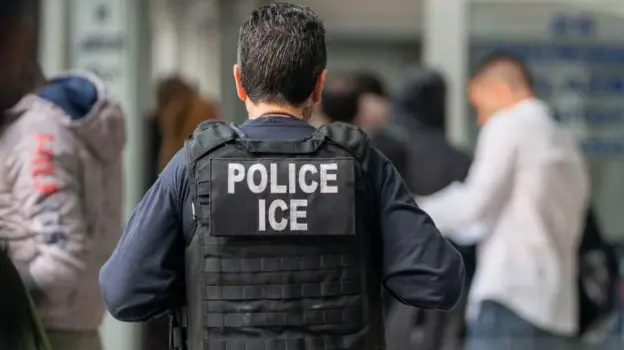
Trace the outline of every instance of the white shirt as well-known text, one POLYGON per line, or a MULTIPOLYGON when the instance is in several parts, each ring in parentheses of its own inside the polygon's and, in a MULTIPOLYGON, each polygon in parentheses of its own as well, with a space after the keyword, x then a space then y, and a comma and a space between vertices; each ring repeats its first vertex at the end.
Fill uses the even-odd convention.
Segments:
POLYGON ((589 179, 581 156, 574 141, 559 127, 545 104, 535 99, 530 99, 497 113, 483 126, 478 142, 475 158, 465 182, 452 184, 434 195, 419 199, 419 204, 432 218, 442 232, 449 232, 450 238, 474 238, 474 232, 483 232, 478 253, 478 265, 469 300, 469 317, 477 316, 480 302, 486 300, 497 301, 536 326, 556 334, 573 334, 577 329, 577 248, 580 243, 589 196, 589 179))

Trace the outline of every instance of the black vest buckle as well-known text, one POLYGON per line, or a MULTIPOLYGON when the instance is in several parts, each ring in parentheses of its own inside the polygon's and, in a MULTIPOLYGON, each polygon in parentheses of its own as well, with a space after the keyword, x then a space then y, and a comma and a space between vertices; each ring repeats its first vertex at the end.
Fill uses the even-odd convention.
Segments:
POLYGON ((169 316, 169 327, 170 331, 169 338, 169 350, 186 350, 185 342, 186 336, 187 320, 186 315, 185 308, 183 308, 178 311, 173 312, 169 316))

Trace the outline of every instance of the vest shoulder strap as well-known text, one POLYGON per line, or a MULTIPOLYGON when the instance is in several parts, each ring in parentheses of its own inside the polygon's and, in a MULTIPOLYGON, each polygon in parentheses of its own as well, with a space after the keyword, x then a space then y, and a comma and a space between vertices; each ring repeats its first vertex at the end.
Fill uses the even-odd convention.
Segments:
POLYGON ((370 139, 366 133, 360 128, 350 124, 341 122, 335 122, 333 123, 322 126, 319 132, 323 133, 326 139, 347 151, 362 164, 367 164, 370 148, 370 139))
POLYGON ((204 121, 196 128, 192 135, 185 142, 185 147, 187 154, 187 159, 191 162, 195 161, 225 144, 236 140, 239 136, 238 132, 231 124, 221 121, 204 121))

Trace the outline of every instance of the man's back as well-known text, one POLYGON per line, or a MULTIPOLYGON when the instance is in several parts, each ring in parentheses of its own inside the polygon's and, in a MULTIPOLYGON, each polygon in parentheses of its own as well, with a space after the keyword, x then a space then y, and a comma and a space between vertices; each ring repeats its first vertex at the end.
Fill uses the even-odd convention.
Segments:
POLYGON ((577 248, 579 244, 589 196, 588 179, 581 156, 572 140, 558 127, 544 104, 536 100, 529 100, 497 115, 483 128, 476 157, 478 163, 482 153, 497 154, 495 147, 510 149, 499 159, 501 163, 492 163, 487 169, 492 172, 513 172, 508 183, 496 197, 501 200, 497 218, 485 218, 490 224, 491 236, 484 242, 479 254, 480 270, 474 283, 473 299, 503 299, 510 308, 517 310, 535 324, 547 326, 565 332, 572 332, 577 326, 577 301, 576 284, 577 248), (493 282, 492 277, 497 276, 497 283, 493 282))
POLYGON ((196 131, 192 142, 171 161, 137 207, 116 250, 99 273, 105 304, 113 316, 126 321, 141 321, 165 312, 175 312, 183 322, 175 330, 188 327, 188 332, 176 332, 176 346, 198 350, 213 342, 220 344, 209 348, 361 349, 361 345, 371 348, 383 348, 381 320, 374 295, 380 293, 379 280, 402 301, 415 306, 449 309, 461 295, 464 268, 459 255, 441 235, 427 215, 420 211, 400 177, 385 158, 362 142, 351 140, 349 131, 341 135, 319 134, 307 122, 311 108, 320 102, 326 73, 325 29, 321 21, 308 7, 280 3, 263 6, 253 11, 241 26, 234 76, 237 95, 245 104, 250 120, 239 127, 243 135, 230 129, 212 129, 216 124, 204 124, 196 131), (291 249, 254 249, 252 242, 262 245, 285 238, 282 231, 290 224, 289 234, 301 238, 297 231, 305 227, 298 221, 310 218, 318 241, 293 245, 291 249), (361 246, 356 265, 380 268, 374 275, 369 269, 350 268, 351 260, 345 244, 325 244, 329 233, 346 237, 361 246), (271 158, 298 158, 294 173, 286 163, 288 186, 269 180, 269 174, 277 172, 271 158), (328 185, 341 177, 347 192, 329 202, 337 189, 328 185), (350 304, 364 312, 363 319, 342 311, 350 304), (279 196, 297 194, 296 183, 307 196, 285 200, 279 196), (360 252, 381 248, 383 260, 360 252), (301 267, 320 266, 319 274, 301 272, 301 267), (367 229, 382 242, 378 245, 367 241, 367 229), (371 197, 376 206, 366 211, 359 208, 371 197), (339 257, 317 258, 335 248, 339 257), (365 171, 352 163, 354 158, 369 165, 365 171), (315 204, 314 212, 301 211, 304 203, 315 204), (352 273, 359 274, 354 283, 346 283, 352 273), (225 233, 247 238, 222 239, 225 233), (241 156, 248 167, 228 156, 241 156), (349 173, 358 173, 357 180, 348 180, 349 173), (240 261, 235 259, 258 258, 265 261, 240 261), (310 158, 310 164, 302 164, 303 154, 310 158), (252 129, 265 129, 264 138, 252 129), (275 238, 266 237, 269 225, 275 238), (379 225, 362 225, 367 220, 374 221, 379 225), (287 259, 271 254, 294 255, 287 259), (348 289, 354 287, 373 297, 348 289), (182 310, 190 305, 186 319, 182 310), (266 193, 267 186, 277 193, 266 193), (321 195, 314 191, 325 188, 321 195))
POLYGON ((426 127, 419 126, 409 132, 409 144, 407 156, 410 172, 406 180, 411 189, 416 195, 423 196, 432 194, 442 189, 455 181, 463 181, 467 174, 471 163, 471 158, 465 153, 450 145, 443 133, 437 130, 431 130, 426 127))

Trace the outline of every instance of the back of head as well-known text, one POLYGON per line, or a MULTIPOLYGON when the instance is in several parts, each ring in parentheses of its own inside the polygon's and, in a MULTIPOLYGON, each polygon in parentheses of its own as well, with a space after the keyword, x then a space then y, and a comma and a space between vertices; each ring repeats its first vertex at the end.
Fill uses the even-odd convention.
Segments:
POLYGON ((375 134, 386 125, 389 119, 389 108, 385 88, 381 78, 375 73, 366 71, 362 71, 355 74, 354 78, 359 97, 359 110, 356 118, 358 125, 365 129, 370 133, 375 134))
POLYGON ((445 129, 447 83, 440 72, 427 68, 416 68, 408 73, 408 76, 405 81, 394 100, 394 110, 398 117, 410 122, 414 120, 423 125, 440 130, 445 129))
POLYGON ((488 120, 498 111, 512 106, 522 101, 533 97, 533 80, 527 67, 523 61, 512 54, 500 51, 496 51, 482 60, 476 68, 471 78, 470 87, 470 100, 477 112, 477 124, 484 124, 488 120))
POLYGON ((380 78, 376 74, 367 71, 359 72, 354 75, 354 80, 361 95, 362 94, 370 94, 375 95, 379 97, 387 97, 387 93, 384 84, 380 78))
POLYGON ((156 92, 156 96, 158 108, 162 108, 170 103, 174 100, 181 97, 186 97, 191 96, 196 93, 192 86, 190 85, 179 76, 173 76, 164 79, 157 84, 156 92))
POLYGON ((527 89, 531 90, 533 86, 533 79, 525 62, 513 54, 503 51, 494 51, 479 62, 472 75, 472 80, 489 77, 500 79, 510 86, 513 89, 527 89))
POLYGON ((324 25, 314 12, 304 6, 280 3, 264 6, 256 9, 240 28, 238 48, 238 64, 240 68, 241 82, 249 100, 254 103, 260 102, 281 105, 302 106, 312 94, 317 84, 319 77, 326 67, 327 60, 324 25))
POLYGON ((332 122, 340 122, 353 123, 358 112, 358 105, 359 93, 354 79, 346 73, 332 73, 327 76, 323 91, 321 103, 321 112, 332 122))
POLYGON ((34 88, 35 81, 40 72, 36 61, 37 45, 37 38, 35 4, 35 0, 0 0, 0 109, 5 110, 17 103, 20 98, 34 88))

